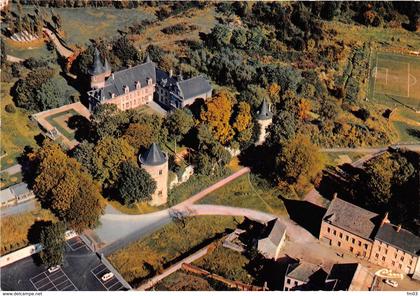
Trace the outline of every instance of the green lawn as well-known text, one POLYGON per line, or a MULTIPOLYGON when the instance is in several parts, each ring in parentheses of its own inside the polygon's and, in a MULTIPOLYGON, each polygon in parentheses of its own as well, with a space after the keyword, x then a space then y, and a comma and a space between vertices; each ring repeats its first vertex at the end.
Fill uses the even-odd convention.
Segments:
MULTIPOLYGON (((151 289, 154 291, 213 291, 214 289, 212 285, 211 286, 212 281, 196 275, 179 270, 165 278, 161 281, 157 283, 158 284, 151 289)), ((224 291, 228 290, 228 288, 224 287, 224 291)))
POLYGON ((180 260, 180 256, 185 256, 198 250, 225 233, 228 228, 230 232, 235 228, 237 224, 242 222, 242 218, 229 217, 223 216, 204 216, 200 217, 185 218, 185 226, 180 223, 170 223, 149 236, 130 245, 110 255, 108 258, 112 264, 121 274, 126 280, 135 286, 148 277, 160 272, 169 266, 180 260))
POLYGON ((64 122, 60 122, 58 121, 58 117, 69 114, 70 116, 81 115, 74 110, 72 109, 70 110, 69 110, 53 114, 53 115, 47 117, 46 119, 52 126, 56 127, 59 132, 63 135, 70 140, 74 140, 74 136, 75 134, 73 130, 73 132, 69 132, 68 130, 63 127, 64 122))
POLYGON ((400 121, 394 121, 393 124, 394 126, 397 130, 399 134, 400 138, 400 142, 415 143, 419 143, 420 141, 420 128, 417 126, 412 126, 400 121))
POLYGON ((37 125, 29 120, 29 114, 25 109, 16 108, 16 113, 9 113, 5 111, 5 106, 8 104, 14 104, 12 98, 9 93, 13 83, 7 83, 1 82, 1 100, 0 104, 1 108, 1 133, 0 137, 1 141, 1 150, 6 152, 8 154, 1 159, 1 168, 2 170, 17 163, 16 158, 22 153, 25 146, 37 147, 34 137, 41 132, 37 125))
POLYGON ((285 210, 284 205, 279 197, 281 193, 279 189, 274 187, 269 186, 267 182, 251 174, 247 174, 242 176, 221 188, 211 193, 198 203, 205 204, 213 204, 230 206, 248 208, 271 213, 277 215, 285 215, 285 210))
POLYGON ((18 183, 22 182, 22 174, 20 171, 19 173, 11 175, 9 175, 5 173, 0 173, 1 178, 0 185, 0 189, 3 189, 9 187, 18 183))

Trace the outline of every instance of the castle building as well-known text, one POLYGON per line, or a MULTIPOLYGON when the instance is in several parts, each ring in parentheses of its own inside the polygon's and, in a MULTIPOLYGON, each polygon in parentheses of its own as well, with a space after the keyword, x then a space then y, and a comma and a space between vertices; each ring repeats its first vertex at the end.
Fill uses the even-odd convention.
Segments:
POLYGON ((265 141, 267 134, 267 129, 268 127, 272 122, 273 113, 271 112, 267 102, 264 100, 261 105, 260 109, 257 113, 256 119, 260 127, 260 133, 258 141, 257 140, 256 145, 262 145, 265 141))
POLYGON ((156 78, 155 64, 148 58, 145 63, 116 72, 112 73, 109 65, 106 59, 102 63, 99 51, 96 48, 93 64, 89 71, 91 78, 91 86, 92 90, 88 92, 89 98, 89 109, 92 110, 97 106, 104 103, 111 104, 115 104, 122 111, 139 107, 153 100, 153 95, 155 90, 156 78))
POLYGON ((93 62, 89 70, 91 91, 88 91, 89 101, 89 109, 92 110, 98 105, 107 103, 116 105, 122 111, 139 107, 153 101, 154 97, 159 102, 169 108, 181 108, 193 104, 195 100, 201 98, 205 100, 211 96, 212 92, 212 88, 208 80, 201 76, 193 77, 189 79, 183 80, 181 76, 176 78, 162 70, 156 68, 155 64, 148 56, 145 63, 116 72, 112 71, 107 59, 102 60, 99 50, 95 48, 94 58, 93 62))
POLYGON ((319 237, 320 241, 326 243, 331 246, 343 249, 383 267, 391 269, 398 272, 411 275, 415 278, 420 278, 420 264, 419 260, 420 250, 420 238, 412 233, 398 226, 391 224, 386 215, 383 217, 376 213, 366 210, 336 197, 335 196, 322 220, 320 233, 319 237))
POLYGON ((148 150, 139 156, 139 160, 141 167, 147 171, 156 182, 156 190, 152 195, 152 199, 150 203, 153 206, 157 206, 162 205, 167 203, 168 171, 168 159, 167 155, 162 152, 157 144, 153 143, 148 150))
POLYGON ((211 97, 212 93, 212 88, 208 80, 201 76, 192 77, 192 78, 184 80, 181 75, 174 77, 171 70, 169 73, 156 68, 156 78, 157 80, 155 98, 162 104, 171 109, 185 107, 194 103, 196 99, 201 99, 205 100, 211 97))

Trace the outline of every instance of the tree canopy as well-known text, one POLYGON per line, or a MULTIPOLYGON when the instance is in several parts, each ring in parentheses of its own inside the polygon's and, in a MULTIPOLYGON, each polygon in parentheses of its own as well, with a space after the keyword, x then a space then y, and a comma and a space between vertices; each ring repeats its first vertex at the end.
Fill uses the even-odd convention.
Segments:
POLYGON ((62 264, 64 259, 65 239, 65 233, 66 229, 65 227, 65 223, 61 222, 53 223, 43 226, 41 230, 40 237, 40 242, 43 247, 43 249, 40 254, 41 259, 44 264, 48 267, 50 267, 62 264))

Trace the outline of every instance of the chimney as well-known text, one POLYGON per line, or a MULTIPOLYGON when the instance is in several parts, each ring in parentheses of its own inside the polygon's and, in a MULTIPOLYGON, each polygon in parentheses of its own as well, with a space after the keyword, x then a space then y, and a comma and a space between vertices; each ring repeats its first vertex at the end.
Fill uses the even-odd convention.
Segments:
POLYGON ((173 71, 171 68, 169 72, 169 77, 172 77, 173 75, 173 71))
POLYGON ((333 199, 337 198, 337 194, 336 191, 333 195, 333 199))
POLYGON ((382 226, 386 223, 390 223, 390 220, 388 218, 388 212, 386 212, 383 219, 381 223, 381 227, 382 226))
POLYGON ((397 227, 396 232, 400 232, 402 226, 400 225, 402 224, 398 224, 397 227))
POLYGON ((112 80, 114 80, 115 76, 114 78, 114 73, 111 74, 112 80))

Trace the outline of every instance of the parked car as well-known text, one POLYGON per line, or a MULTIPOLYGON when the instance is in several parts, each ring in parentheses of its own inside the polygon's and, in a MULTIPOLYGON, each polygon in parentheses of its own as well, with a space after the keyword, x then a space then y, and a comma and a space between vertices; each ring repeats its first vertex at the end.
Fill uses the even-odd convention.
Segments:
POLYGON ((114 278, 114 274, 111 272, 104 274, 101 278, 103 282, 105 282, 112 278, 113 276, 114 278))
POLYGON ((389 279, 385 279, 384 282, 389 285, 395 288, 398 287, 398 282, 397 282, 394 280, 389 279))
POLYGON ((48 269, 48 272, 51 273, 58 271, 60 269, 60 265, 55 265, 57 266, 53 266, 48 269))
POLYGON ((65 232, 65 239, 68 240, 72 238, 77 236, 77 233, 73 230, 69 230, 65 232))

